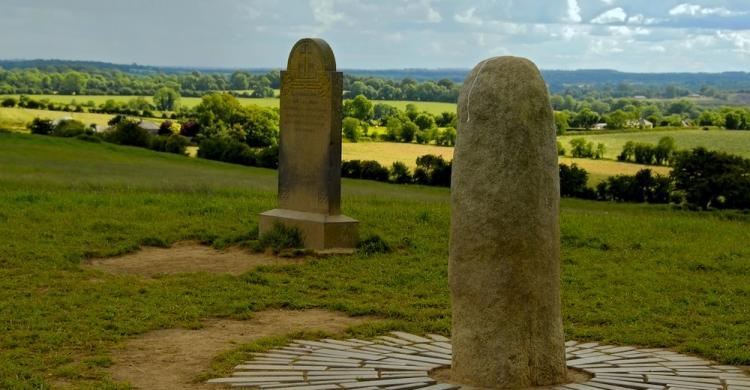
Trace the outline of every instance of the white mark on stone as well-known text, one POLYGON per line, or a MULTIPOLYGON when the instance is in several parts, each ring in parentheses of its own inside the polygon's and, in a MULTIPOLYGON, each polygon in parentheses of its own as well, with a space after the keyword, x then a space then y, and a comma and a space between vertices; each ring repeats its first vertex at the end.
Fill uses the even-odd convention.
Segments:
POLYGON ((477 71, 477 75, 472 82, 472 83, 468 92, 466 109, 467 113, 467 118, 466 123, 470 122, 470 107, 471 95, 475 85, 480 77, 483 68, 486 63, 496 59, 500 57, 493 57, 482 61, 479 65, 479 70, 477 71))

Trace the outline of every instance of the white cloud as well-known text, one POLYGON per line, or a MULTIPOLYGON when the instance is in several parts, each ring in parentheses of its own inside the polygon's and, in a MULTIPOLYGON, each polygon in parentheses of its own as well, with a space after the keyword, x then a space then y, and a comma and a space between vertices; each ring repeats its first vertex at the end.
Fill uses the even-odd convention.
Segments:
POLYGON ((567 14, 565 20, 571 22, 578 23, 582 21, 581 13, 580 15, 581 9, 577 0, 567 0, 567 14))
POLYGON ((731 43, 736 47, 736 51, 750 54, 750 31, 717 31, 717 36, 722 39, 731 43))
POLYGON ((690 16, 694 17, 705 16, 717 16, 724 17, 737 16, 746 14, 748 12, 732 11, 724 7, 707 8, 700 5, 687 3, 682 3, 670 9, 669 14, 673 16, 690 16))
POLYGON ((628 17, 627 22, 629 24, 652 25, 657 23, 661 21, 660 20, 655 18, 648 18, 646 17, 642 14, 638 14, 628 17))
POLYGON ((343 19, 345 14, 334 12, 334 0, 310 0, 310 6, 313 13, 313 17, 323 30, 327 29, 335 23, 343 19))
POLYGON ((419 1, 403 1, 403 5, 395 7, 393 11, 396 15, 410 17, 415 21, 433 23, 438 23, 442 21, 442 17, 438 11, 433 6, 431 0, 421 0, 419 1))
POLYGON ((636 35, 645 36, 650 34, 650 30, 646 29, 647 28, 639 27, 631 28, 627 26, 611 26, 607 28, 611 35, 618 36, 630 37, 636 35))
POLYGON ((591 20, 591 23, 598 24, 603 24, 620 23, 624 22, 627 18, 627 13, 620 7, 616 7, 618 8, 611 9, 599 15, 591 20))
POLYGON ((601 0, 604 4, 608 5, 612 5, 614 2, 614 0, 601 0))
POLYGON ((480 18, 474 15, 476 8, 473 7, 468 9, 463 13, 459 13, 454 15, 454 20, 458 22, 458 23, 475 25, 476 26, 480 26, 484 23, 480 18))

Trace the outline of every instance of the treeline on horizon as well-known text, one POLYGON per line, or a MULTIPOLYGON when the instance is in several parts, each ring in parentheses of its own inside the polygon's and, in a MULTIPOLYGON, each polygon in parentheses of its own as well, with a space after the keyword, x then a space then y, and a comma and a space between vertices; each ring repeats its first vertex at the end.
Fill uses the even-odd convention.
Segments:
MULTIPOLYGON (((9 61, 0 61, 0 94, 125 95, 147 96, 164 86, 175 89, 183 96, 198 96, 217 91, 231 91, 240 97, 271 97, 280 84, 278 69, 257 69, 237 70, 210 68, 191 68, 124 65, 85 61, 43 60, 29 60, 9 61)), ((677 98, 695 94, 722 99, 729 92, 750 93, 750 72, 700 73, 628 73, 609 70, 542 70, 543 75, 552 94, 568 95, 578 98, 614 98, 640 96, 648 98, 677 98)), ((460 85, 469 69, 400 69, 396 70, 345 70, 344 88, 348 97, 363 95, 369 99, 456 102, 460 85)))

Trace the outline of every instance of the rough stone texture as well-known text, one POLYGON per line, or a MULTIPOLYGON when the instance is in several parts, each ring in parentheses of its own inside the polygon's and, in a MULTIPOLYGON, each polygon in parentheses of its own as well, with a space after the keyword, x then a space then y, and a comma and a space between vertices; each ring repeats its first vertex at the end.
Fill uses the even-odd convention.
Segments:
POLYGON ((450 252, 449 270, 453 316, 452 338, 453 348, 452 378, 457 382, 489 388, 522 388, 562 383, 566 378, 565 356, 561 311, 558 210, 559 206, 559 183, 554 124, 546 86, 536 66, 526 59, 511 57, 495 57, 479 63, 466 78, 460 93, 458 109, 459 122, 452 174, 450 252))
POLYGON ((320 39, 305 38, 297 42, 290 52, 286 71, 281 71, 280 127, 278 208, 261 214, 260 229, 261 235, 278 223, 300 228, 306 247, 312 249, 350 248, 356 246, 358 237, 356 220, 340 215, 340 192, 342 98, 343 74, 337 71, 334 55, 328 44, 320 39), (333 227, 326 224, 335 223, 333 227))

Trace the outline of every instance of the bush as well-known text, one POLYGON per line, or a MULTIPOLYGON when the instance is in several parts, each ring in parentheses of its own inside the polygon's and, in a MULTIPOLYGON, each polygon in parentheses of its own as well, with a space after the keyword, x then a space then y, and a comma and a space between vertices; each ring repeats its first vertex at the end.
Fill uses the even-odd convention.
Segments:
POLYGON ((673 159, 673 169, 670 176, 674 179, 675 189, 684 193, 685 200, 689 205, 705 209, 712 208, 730 208, 745 209, 750 208, 750 160, 738 156, 716 151, 709 151, 704 148, 700 147, 692 150, 676 153, 673 159))
POLYGON ((31 132, 32 134, 47 135, 51 134, 53 128, 52 124, 52 120, 46 119, 35 118, 26 126, 31 132))
POLYGON ((392 251, 391 246, 378 235, 371 235, 364 239, 359 241, 357 248, 358 252, 366 256, 372 255, 378 253, 387 253, 392 251))
POLYGON ((106 134, 105 140, 116 144, 143 147, 149 147, 151 137, 147 130, 145 130, 138 125, 138 123, 130 119, 123 119, 116 125, 114 130, 106 134))
POLYGON ((570 167, 565 164, 559 164, 560 190, 560 195, 563 197, 575 197, 587 199, 593 199, 597 196, 592 189, 587 186, 588 176, 588 172, 584 169, 577 166, 574 162, 570 167))
POLYGON ((558 156, 565 156, 566 152, 566 150, 563 145, 560 141, 557 141, 557 152, 558 156))
POLYGON ((602 182, 597 185, 597 194, 600 199, 628 202, 669 203, 671 190, 671 181, 669 177, 658 175, 653 175, 651 169, 644 169, 637 172, 634 176, 622 175, 613 176, 602 182))
POLYGON ((87 127, 82 122, 75 120, 62 120, 53 128, 52 135, 59 137, 74 137, 87 133, 87 127))
POLYGON ((417 158, 416 163, 417 167, 414 173, 414 182, 419 184, 450 187, 451 172, 452 166, 451 162, 446 162, 441 156, 433 155, 425 155, 417 158))
POLYGON ((401 184, 406 184, 412 182, 412 177, 410 173, 409 168, 404 163, 396 161, 392 165, 390 171, 390 181, 394 183, 401 184))
POLYGON ((279 157, 278 146, 273 145, 265 148, 258 149, 256 154, 255 165, 259 167, 277 169, 279 164, 279 157))
POLYGON ((15 98, 11 97, 7 97, 0 102, 0 106, 5 107, 15 107, 18 103, 18 102, 15 98))
POLYGON ((353 160, 342 162, 342 167, 341 176, 349 178, 381 181, 386 182, 389 178, 389 172, 387 168, 382 166, 376 161, 370 161, 353 160))
POLYGON ((347 117, 343 119, 342 126, 342 132, 345 138, 353 142, 357 142, 360 136, 361 131, 360 130, 360 122, 357 118, 347 117))
POLYGON ((594 157, 593 142, 587 142, 585 138, 574 138, 570 140, 571 149, 571 153, 572 157, 579 158, 590 158, 594 157))
POLYGON ((389 176, 389 172, 387 168, 382 166, 376 161, 362 161, 361 166, 361 179, 381 181, 385 182, 388 181, 389 176))
POLYGON ((149 138, 149 148, 156 151, 165 152, 176 154, 185 155, 186 153, 186 149, 189 143, 188 138, 175 134, 167 136, 154 136, 149 138))
POLYGON ((456 129, 452 127, 449 127, 444 130, 438 133, 436 140, 436 144, 440 146, 454 146, 456 141, 457 135, 456 129))

